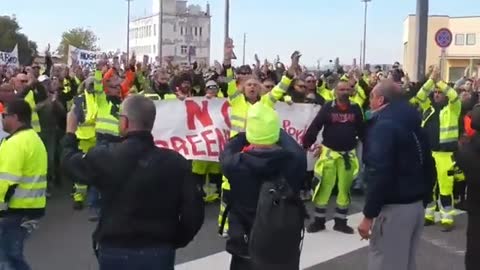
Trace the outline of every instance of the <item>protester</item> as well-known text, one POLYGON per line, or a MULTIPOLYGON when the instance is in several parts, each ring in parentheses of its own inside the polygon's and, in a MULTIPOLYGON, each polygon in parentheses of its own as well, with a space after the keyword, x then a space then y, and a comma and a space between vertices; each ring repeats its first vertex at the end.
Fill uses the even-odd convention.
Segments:
POLYGON ((15 91, 12 85, 7 83, 4 83, 0 84, 0 113, 3 113, 5 109, 5 106, 15 98, 15 91))
MULTIPOLYGON (((461 146, 458 152, 454 154, 455 159, 460 169, 464 172, 467 184, 468 184, 467 195, 467 213, 468 211, 467 240, 465 260, 466 270, 472 270, 477 269, 480 264, 480 236, 478 228, 480 227, 480 173, 478 165, 480 161, 480 136, 478 132, 471 137, 470 141, 461 146)), ((472 121, 472 128, 477 131, 480 131, 480 106, 476 105, 471 113, 472 121)))
MULTIPOLYGON (((192 160, 192 169, 193 175, 198 185, 202 187, 204 197, 204 201, 208 203, 212 203, 219 199, 221 195, 222 175, 219 163, 214 161, 192 160)), ((207 99, 216 98, 220 92, 218 84, 215 81, 211 80, 206 83, 204 92, 207 94, 205 96, 207 99)))
MULTIPOLYGON (((245 117, 249 108, 258 102, 262 103, 273 108, 276 102, 284 96, 295 74, 295 70, 299 67, 299 60, 301 56, 300 52, 296 51, 292 54, 291 59, 292 63, 289 69, 278 84, 269 92, 262 96, 260 82, 255 78, 249 76, 248 71, 251 75, 251 70, 249 66, 244 66, 240 67, 240 72, 237 76, 236 80, 233 79, 234 74, 231 66, 232 50, 227 41, 225 48, 224 70, 227 77, 226 79, 228 83, 227 90, 228 101, 231 108, 229 118, 231 124, 230 133, 230 137, 233 137, 240 132, 245 132, 246 122, 245 117)), ((223 236, 228 236, 228 224, 225 220, 224 211, 228 203, 230 186, 228 180, 225 176, 222 179, 222 192, 220 209, 219 214, 219 234, 223 236)))
POLYGON ((368 184, 363 214, 365 216, 358 228, 359 233, 362 239, 370 239, 369 257, 369 270, 416 270, 416 255, 423 227, 424 206, 431 201, 431 192, 435 178, 435 168, 427 138, 422 131, 420 114, 399 96, 399 87, 393 81, 383 81, 376 86, 371 93, 370 104, 373 113, 369 122, 364 145, 365 179, 368 184))
POLYGON ((321 155, 315 165, 314 173, 317 178, 322 180, 316 189, 313 197, 313 201, 315 205, 315 221, 308 226, 307 231, 312 233, 325 230, 326 216, 327 205, 334 187, 336 183, 338 187, 334 230, 349 234, 354 234, 353 229, 347 225, 347 215, 350 204, 350 190, 355 173, 358 169, 358 164, 355 151, 358 142, 357 138, 363 138, 364 124, 362 111, 359 105, 349 101, 352 91, 351 86, 346 82, 340 82, 335 89, 336 99, 325 104, 321 109, 305 133, 302 144, 304 149, 308 149, 314 144, 317 139, 318 134, 323 127, 321 155))
MULTIPOLYGON (((250 259, 253 254, 248 253, 249 237, 254 221, 262 182, 276 180, 280 178, 284 178, 297 197, 303 182, 303 174, 306 170, 306 158, 305 153, 292 138, 280 129, 280 123, 277 113, 271 108, 261 103, 257 103, 248 109, 246 132, 237 134, 226 146, 220 158, 223 173, 229 179, 230 187, 230 197, 231 209, 229 215, 229 237, 226 249, 232 256, 230 270, 269 269, 299 269, 299 258, 299 254, 288 254, 292 256, 298 255, 287 265, 275 267, 264 265, 260 266, 250 259)), ((272 241, 272 248, 271 253, 275 254, 274 238, 272 241)))
POLYGON ((0 142, 0 269, 31 269, 24 258, 24 243, 27 237, 37 228, 39 219, 45 214, 46 196, 47 153, 45 147, 37 133, 31 128, 31 119, 32 113, 29 104, 22 100, 15 100, 8 103, 2 115, 3 130, 11 135, 0 142))
POLYGON ((444 231, 451 231, 454 227, 454 215, 455 211, 453 207, 453 175, 448 172, 455 166, 451 155, 456 151, 458 146, 459 132, 459 121, 462 105, 457 93, 443 81, 439 79, 440 73, 439 69, 435 67, 429 79, 420 90, 415 97, 421 108, 423 113, 422 126, 427 133, 433 156, 435 160, 437 172, 437 186, 439 193, 439 198, 441 203, 437 203, 436 191, 433 191, 434 198, 432 203, 427 209, 425 216, 425 225, 433 225, 435 222, 434 212, 439 208, 441 217, 440 223, 444 231))
POLYGON ((95 186, 102 195, 102 204, 100 220, 94 235, 94 240, 98 245, 98 257, 101 270, 144 269, 174 269, 175 249, 185 247, 193 238, 201 227, 204 217, 203 203, 199 189, 191 176, 191 168, 187 160, 172 150, 156 148, 151 133, 155 121, 156 111, 154 103, 147 98, 140 96, 133 96, 126 99, 121 105, 119 128, 124 138, 123 142, 94 147, 84 155, 79 149, 75 134, 78 123, 74 111, 69 112, 67 123, 67 134, 63 142, 64 150, 63 164, 66 171, 72 178, 82 183, 95 186))

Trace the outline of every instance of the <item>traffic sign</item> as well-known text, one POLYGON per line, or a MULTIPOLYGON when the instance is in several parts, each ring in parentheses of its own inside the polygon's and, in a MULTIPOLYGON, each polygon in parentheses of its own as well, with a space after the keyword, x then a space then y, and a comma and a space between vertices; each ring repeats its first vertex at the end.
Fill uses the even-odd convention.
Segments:
POLYGON ((447 28, 442 28, 438 30, 435 35, 435 41, 437 45, 441 48, 446 48, 450 46, 452 42, 453 38, 453 35, 451 31, 447 28))

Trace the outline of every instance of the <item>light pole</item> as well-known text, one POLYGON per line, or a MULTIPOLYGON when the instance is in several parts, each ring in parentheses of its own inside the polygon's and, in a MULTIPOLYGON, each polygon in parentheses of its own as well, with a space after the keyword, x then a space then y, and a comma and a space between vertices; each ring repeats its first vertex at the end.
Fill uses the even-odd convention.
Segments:
POLYGON ((127 61, 129 61, 130 57, 130 23, 130 8, 131 2, 134 0, 126 0, 127 2, 127 36, 127 61))
POLYGON ((423 80, 425 75, 426 65, 427 37, 428 27, 428 22, 429 0, 417 0, 416 13, 416 40, 415 55, 413 63, 414 71, 414 77, 412 78, 414 81, 418 81, 423 80))
POLYGON ((364 24, 363 43, 362 60, 363 62, 361 64, 362 68, 365 68, 366 64, 366 44, 367 26, 367 16, 368 2, 371 2, 371 0, 361 0, 361 2, 364 2, 364 24))
POLYGON ((229 37, 229 8, 230 10, 229 4, 229 0, 225 0, 225 37, 224 42, 226 43, 229 37))
POLYGON ((243 48, 243 64, 241 65, 245 65, 245 61, 246 47, 246 35, 247 37, 246 33, 244 33, 243 48))
POLYGON ((159 26, 158 49, 158 53, 160 64, 161 66, 163 62, 163 12, 164 14, 163 7, 163 0, 159 0, 159 26))

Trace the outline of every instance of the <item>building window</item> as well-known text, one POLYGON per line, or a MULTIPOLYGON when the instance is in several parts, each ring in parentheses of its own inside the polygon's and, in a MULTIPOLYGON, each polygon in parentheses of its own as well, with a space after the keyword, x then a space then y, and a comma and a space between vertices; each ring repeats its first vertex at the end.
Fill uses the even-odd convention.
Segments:
POLYGON ((182 45, 181 48, 181 54, 183 55, 187 54, 188 48, 188 46, 182 45))
POLYGON ((195 36, 199 35, 198 34, 198 29, 196 26, 194 30, 195 32, 195 36))
POLYGON ((469 33, 468 35, 467 33, 466 44, 467 45, 475 45, 476 43, 476 34, 474 33, 469 33))
POLYGON ((193 27, 190 27, 190 35, 193 35, 193 27))
POLYGON ((152 26, 150 26, 152 25, 148 26, 148 36, 152 36, 152 26))
POLYGON ((173 24, 173 31, 176 32, 177 30, 177 28, 176 24, 173 24))
POLYGON ((455 37, 455 45, 458 45, 463 46, 465 43, 465 35, 463 34, 456 34, 455 37))
POLYGON ((155 55, 156 51, 156 45, 153 45, 153 52, 155 55))
POLYGON ((196 47, 194 46, 190 46, 189 49, 189 56, 196 56, 196 47))
POLYGON ((156 24, 154 24, 153 27, 153 35, 156 36, 157 28, 156 24))
POLYGON ((180 34, 183 35, 184 33, 184 29, 182 25, 181 28, 180 34))
POLYGON ((201 27, 199 27, 199 36, 202 36, 202 32, 203 28, 201 27))

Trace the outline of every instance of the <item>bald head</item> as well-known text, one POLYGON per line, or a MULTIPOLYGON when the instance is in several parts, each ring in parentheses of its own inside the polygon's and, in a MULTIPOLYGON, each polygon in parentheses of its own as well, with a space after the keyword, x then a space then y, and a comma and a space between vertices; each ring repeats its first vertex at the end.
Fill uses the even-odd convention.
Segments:
POLYGON ((370 95, 370 106, 372 110, 376 110, 384 105, 397 100, 401 98, 402 94, 402 90, 400 86, 392 80, 386 79, 378 83, 373 89, 370 95))
POLYGON ((155 120, 156 114, 156 109, 155 105, 152 100, 143 96, 139 95, 134 95, 127 98, 122 104, 121 109, 122 115, 126 116, 129 122, 128 131, 152 131, 155 120))
POLYGON ((382 81, 376 85, 372 91, 375 95, 384 97, 387 102, 386 103, 396 100, 402 95, 402 90, 400 86, 392 80, 384 80, 382 81))
POLYGON ((12 101, 15 97, 14 88, 12 85, 8 83, 5 83, 0 85, 0 102, 4 103, 8 103, 12 101))

